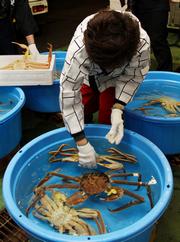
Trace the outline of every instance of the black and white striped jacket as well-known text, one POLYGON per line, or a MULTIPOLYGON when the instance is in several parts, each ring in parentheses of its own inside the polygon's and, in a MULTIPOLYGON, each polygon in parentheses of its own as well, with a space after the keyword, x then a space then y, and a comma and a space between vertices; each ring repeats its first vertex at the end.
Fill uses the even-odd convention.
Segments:
MULTIPOLYGON (((150 41, 148 36, 146 32, 140 27, 140 43, 137 52, 133 57, 130 62, 125 64, 125 65, 115 69, 111 72, 107 74, 101 70, 99 66, 91 61, 88 56, 83 42, 84 32, 86 30, 88 21, 93 18, 94 14, 85 18, 79 25, 76 30, 68 48, 65 62, 60 78, 60 105, 63 117, 64 123, 66 127, 71 134, 75 134, 80 132, 84 130, 84 115, 83 106, 81 98, 81 94, 80 90, 83 83, 89 85, 89 76, 92 75, 95 77, 96 84, 99 91, 101 92, 110 87, 115 87, 115 98, 122 102, 126 103, 130 102, 135 93, 142 82, 149 69, 150 57, 150 41)), ((136 17, 133 15, 134 19, 136 17)))

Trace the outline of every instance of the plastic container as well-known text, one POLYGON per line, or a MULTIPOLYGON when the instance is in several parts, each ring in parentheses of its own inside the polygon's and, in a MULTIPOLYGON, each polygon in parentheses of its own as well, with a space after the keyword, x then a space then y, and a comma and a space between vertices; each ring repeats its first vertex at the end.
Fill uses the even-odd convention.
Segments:
POLYGON ((0 87, 0 159, 4 157, 10 153, 19 143, 21 138, 22 133, 21 122, 21 110, 25 102, 25 96, 23 92, 20 88, 10 87, 0 87))
POLYGON ((125 127, 142 135, 150 140, 160 148, 166 155, 176 154, 180 153, 180 116, 174 117, 169 117, 166 112, 160 105, 154 106, 148 106, 153 109, 147 112, 153 116, 148 115, 140 111, 138 111, 135 109, 141 107, 143 103, 149 101, 154 98, 157 98, 161 96, 169 96, 176 99, 176 100, 180 101, 180 74, 171 72, 157 72, 149 72, 146 79, 140 87, 135 96, 132 102, 127 105, 125 111, 125 127), (147 98, 147 100, 143 100, 141 99, 147 98), (149 99, 146 97, 152 97, 149 99))
MULTIPOLYGON (((105 223, 107 227, 108 233, 94 236, 74 236, 59 233, 46 223, 37 219, 30 213, 28 219, 25 215, 25 210, 32 195, 33 189, 40 179, 44 177, 47 172, 60 168, 62 173, 74 176, 79 176, 90 170, 79 167, 77 163, 49 163, 48 160, 49 157, 48 152, 57 148, 63 143, 68 143, 71 147, 75 145, 74 141, 65 128, 60 128, 49 132, 42 135, 33 140, 22 148, 13 158, 7 168, 3 180, 3 194, 5 205, 13 220, 31 236, 41 241, 60 242, 69 242, 74 241, 83 242, 87 241, 100 242, 149 242, 155 222, 159 219, 166 209, 171 199, 173 187, 173 179, 171 169, 166 158, 160 150, 151 142, 145 138, 134 132, 126 130, 124 138, 118 148, 125 152, 133 154, 137 157, 138 161, 136 164, 125 164, 126 170, 130 172, 141 172, 143 181, 149 181, 152 175, 157 180, 157 184, 151 186, 155 206, 151 210, 145 189, 141 187, 138 192, 134 186, 126 188, 145 197, 146 202, 117 213, 110 213, 108 208, 115 208, 130 199, 126 198, 107 203, 96 198, 90 198, 78 207, 88 207, 98 209, 101 211, 105 223)), ((105 138, 106 133, 108 132, 110 127, 106 125, 87 125, 85 131, 87 136, 99 154, 103 154, 107 148, 113 147, 105 138)), ((71 194, 77 190, 66 190, 66 194, 71 194)), ((53 178, 53 183, 56 183, 60 180, 57 178, 53 178)), ((104 171, 102 168, 98 167, 97 170, 104 171)))
MULTIPOLYGON (((55 56, 53 54, 49 69, 34 69, 22 70, 18 69, 14 70, 0 70, 0 86, 13 86, 42 85, 52 85, 53 81, 53 76, 55 60, 55 56)), ((17 60, 19 60, 23 58, 23 56, 21 55, 0 55, 0 68, 1 68, 17 60)), ((40 55, 36 61, 37 62, 42 63, 46 63, 47 65, 48 55, 40 55)))
MULTIPOLYGON (((24 91, 26 97, 26 101, 25 106, 30 109, 34 111, 41 112, 60 112, 59 101, 59 79, 56 79, 51 86, 46 85, 40 86, 27 86, 23 87, 23 91, 24 91)), ((55 54, 56 62, 56 71, 59 75, 63 67, 65 59, 66 53, 66 51, 54 51, 53 54, 55 54)))

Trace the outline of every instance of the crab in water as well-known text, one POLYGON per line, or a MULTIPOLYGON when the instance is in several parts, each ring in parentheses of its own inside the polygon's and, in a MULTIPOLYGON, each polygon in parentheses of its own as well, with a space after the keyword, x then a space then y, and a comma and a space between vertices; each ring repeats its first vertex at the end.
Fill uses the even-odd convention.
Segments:
MULTIPOLYGON (((98 155, 97 158, 97 164, 101 166, 105 167, 112 170, 123 170, 125 173, 125 170, 123 164, 119 161, 130 163, 136 163, 137 161, 136 157, 133 155, 125 153, 115 148, 109 148, 107 151, 111 154, 109 155, 98 155)), ((51 163, 56 162, 60 162, 58 161, 65 162, 79 162, 78 151, 76 148, 70 148, 64 149, 65 146, 69 146, 67 144, 63 144, 55 151, 51 151, 48 153, 52 156, 48 159, 51 163), (65 156, 66 157, 63 157, 61 156, 65 156), (60 156, 60 157, 56 157, 59 156, 60 156)))
POLYGON ((153 176, 149 182, 141 182, 141 173, 114 173, 113 170, 104 173, 97 171, 87 173, 81 176, 70 176, 60 173, 59 172, 60 168, 52 172, 48 172, 46 176, 38 183, 34 190, 34 195, 29 206, 26 211, 27 215, 30 210, 36 203, 41 197, 44 192, 53 188, 62 189, 62 188, 73 189, 79 190, 67 198, 66 203, 69 206, 73 206, 84 202, 90 197, 94 195, 98 196, 102 200, 107 201, 111 201, 116 200, 121 198, 125 195, 129 196, 133 199, 127 203, 115 209, 110 209, 111 212, 115 212, 120 211, 124 209, 144 202, 145 198, 135 193, 116 185, 116 186, 112 185, 115 184, 132 186, 136 186, 139 188, 142 186, 146 188, 148 197, 150 202, 151 209, 154 206, 151 191, 151 185, 156 184, 156 180, 153 176), (50 180, 54 176, 58 177, 62 179, 62 183, 53 184, 45 185, 46 182, 50 180), (137 181, 131 181, 116 179, 112 178, 122 178, 122 177, 126 178, 131 176, 139 178, 137 181))
POLYGON ((18 45, 19 46, 23 49, 25 50, 23 57, 14 61, 7 65, 0 68, 0 70, 22 70, 39 69, 49 69, 50 67, 51 62, 52 58, 52 45, 50 44, 48 44, 48 48, 49 52, 47 61, 45 62, 39 62, 35 60, 34 61, 32 57, 30 54, 29 48, 28 46, 24 44, 20 44, 16 42, 13 42, 13 43, 18 45))
POLYGON ((162 96, 162 97, 155 99, 152 100, 147 103, 144 104, 144 106, 148 106, 156 104, 160 104, 162 107, 166 109, 166 111, 170 112, 171 113, 175 113, 180 112, 180 102, 179 102, 172 98, 167 96, 162 96))
POLYGON ((103 219, 100 212, 97 210, 88 208, 84 208, 76 209, 67 205, 66 206, 66 202, 67 198, 65 194, 53 189, 51 191, 51 197, 44 192, 41 197, 39 201, 35 204, 35 209, 32 214, 39 219, 45 221, 49 222, 51 226, 52 226, 61 233, 67 233, 71 235, 95 235, 96 231, 86 222, 82 219, 90 219, 94 220, 98 228, 99 235, 100 234, 106 233, 106 230, 103 219))
MULTIPOLYGON (((148 114, 148 110, 152 110, 152 108, 147 108, 147 106, 151 106, 153 105, 160 104, 166 111, 170 113, 171 114, 166 116, 177 117, 179 112, 180 114, 180 101, 175 100, 175 99, 168 96, 160 96, 162 97, 153 98, 149 99, 151 100, 147 102, 142 105, 143 106, 135 109, 133 110, 138 110, 144 112, 144 114, 148 114)), ((139 99, 143 99, 144 100, 148 98, 137 98, 139 99)))

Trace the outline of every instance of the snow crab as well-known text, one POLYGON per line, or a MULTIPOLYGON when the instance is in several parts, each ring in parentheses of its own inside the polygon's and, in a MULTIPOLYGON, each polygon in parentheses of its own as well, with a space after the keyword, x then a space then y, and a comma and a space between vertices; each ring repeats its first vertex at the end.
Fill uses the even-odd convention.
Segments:
POLYGON ((167 111, 171 113, 175 113, 180 112, 180 102, 179 102, 172 98, 168 96, 162 96, 162 97, 155 99, 152 100, 147 103, 144 104, 144 106, 148 106, 156 104, 160 104, 162 107, 166 109, 166 111, 167 111))
MULTIPOLYGON (((180 113, 180 101, 175 100, 175 99, 168 96, 161 96, 163 97, 152 98, 147 102, 142 105, 144 106, 134 109, 144 112, 146 115, 148 111, 148 110, 152 110, 152 108, 147 108, 145 107, 150 106, 154 105, 159 104, 168 112, 174 115, 169 115, 172 116, 172 117, 178 115, 177 113, 180 113)), ((144 100, 147 98, 142 99, 144 100)), ((138 99, 140 99, 139 97, 138 99)))
POLYGON ((86 222, 82 219, 90 219, 94 220, 98 228, 99 235, 100 234, 106 233, 106 230, 103 219, 100 212, 98 210, 87 208, 76 209, 66 205, 67 198, 65 194, 53 189, 51 191, 51 196, 47 195, 48 194, 43 193, 39 201, 35 205, 35 209, 32 214, 39 219, 45 221, 49 222, 51 226, 52 226, 61 233, 66 233, 77 236, 84 235, 95 235, 96 231, 86 222))
POLYGON ((30 54, 29 48, 27 45, 18 43, 17 42, 13 42, 13 43, 18 45, 19 46, 23 49, 25 50, 23 57, 14 61, 9 64, 5 66, 0 68, 0 70, 22 70, 39 69, 49 69, 50 67, 52 56, 52 45, 50 44, 48 44, 48 48, 49 52, 47 61, 45 62, 39 62, 35 60, 33 60, 33 58, 30 54))
MULTIPOLYGON (((105 167, 109 169, 116 170, 121 170, 121 169, 125 171, 123 164, 119 161, 131 163, 136 163, 137 161, 136 157, 130 154, 124 153, 119 150, 115 148, 110 148, 107 150, 110 155, 99 155, 97 158, 97 164, 101 166, 105 167)), ((56 162, 79 162, 78 151, 75 147, 64 149, 64 148, 69 145, 65 144, 62 144, 56 151, 50 151, 49 154, 51 155, 49 159, 49 160, 51 163, 56 162)))
POLYGON ((142 182, 140 173, 116 173, 112 170, 104 173, 97 171, 87 173, 81 176, 69 176, 58 172, 61 170, 57 168, 57 170, 49 172, 47 174, 37 185, 34 190, 34 195, 29 206, 26 211, 27 215, 31 209, 37 202, 41 198, 45 191, 53 189, 60 189, 64 188, 71 189, 77 189, 78 191, 74 193, 66 199, 66 204, 69 206, 73 206, 82 203, 94 195, 100 198, 100 199, 108 202, 119 199, 126 195, 132 198, 129 202, 117 208, 113 209, 108 209, 112 212, 120 211, 127 208, 144 202, 145 198, 137 194, 122 187, 112 185, 114 184, 132 186, 137 186, 138 190, 141 186, 146 188, 151 208, 154 206, 151 191, 151 185, 158 183, 153 176, 149 182, 142 182), (53 184, 45 185, 46 182, 50 180, 54 176, 61 178, 62 183, 53 184), (130 181, 126 180, 114 179, 115 178, 127 178, 129 177, 138 177, 137 181, 130 181))

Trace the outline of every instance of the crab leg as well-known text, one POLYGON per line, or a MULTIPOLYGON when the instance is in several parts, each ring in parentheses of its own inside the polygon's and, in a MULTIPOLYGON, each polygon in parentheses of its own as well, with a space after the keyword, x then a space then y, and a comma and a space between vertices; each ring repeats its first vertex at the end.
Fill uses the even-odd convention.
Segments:
POLYGON ((137 108, 134 108, 133 111, 140 111, 144 113, 146 115, 150 115, 148 111, 151 110, 153 110, 153 108, 150 108, 141 107, 137 108))
POLYGON ((122 190, 124 190, 124 194, 129 196, 135 198, 135 200, 133 200, 126 204, 122 205, 122 206, 115 209, 107 209, 111 212, 118 212, 130 207, 144 202, 144 198, 143 197, 136 194, 125 189, 122 190))
POLYGON ((124 181, 112 180, 112 183, 121 184, 134 185, 138 185, 138 187, 141 186, 145 186, 146 188, 148 197, 150 202, 151 208, 154 206, 153 203, 152 197, 152 193, 151 190, 150 185, 153 185, 157 183, 157 182, 153 176, 149 182, 138 182, 124 181))
POLYGON ((92 218, 96 223, 100 234, 106 233, 106 228, 100 212, 98 210, 94 210, 87 208, 83 208, 79 210, 77 210, 79 216, 83 218, 92 218))
MULTIPOLYGON (((89 197, 90 196, 85 193, 81 191, 78 191, 74 193, 74 194, 67 198, 66 203, 71 206, 76 205, 85 201, 89 198, 89 197)), ((78 188, 80 188, 79 186, 78 188)))
MULTIPOLYGON (((68 156, 72 156, 77 154, 77 149, 75 148, 70 148, 63 150, 64 147, 69 145, 66 144, 62 144, 58 149, 57 151, 51 151, 48 153, 52 155, 49 159, 49 161, 53 162, 62 161, 63 158, 56 159, 56 157, 59 153, 59 155, 68 156), (70 153, 68 153, 66 152, 70 152, 70 153), (75 152, 73 153, 71 153, 71 152, 75 152)), ((73 159, 72 160, 73 162, 73 159)))
MULTIPOLYGON (((60 177, 63 178, 64 181, 72 180, 78 182, 80 181, 80 178, 76 177, 68 176, 63 174, 59 174, 58 171, 61 169, 58 169, 52 172, 48 172, 46 176, 39 182, 35 189, 38 189, 36 188, 40 187, 45 183, 51 178, 54 176, 60 177)), ((50 186, 45 186, 48 187, 50 186)))
MULTIPOLYGON (((41 180, 40 181, 37 185, 35 189, 39 187, 40 187, 50 179, 53 175, 52 174, 51 175, 49 171, 46 176, 41 180)), ((59 168, 54 171, 55 172, 57 172, 61 170, 60 168, 59 168)))
POLYGON ((26 216, 28 216, 30 209, 35 206, 35 205, 45 194, 43 189, 39 189, 41 190, 37 190, 36 189, 35 194, 31 201, 30 205, 27 207, 26 212, 26 216))
POLYGON ((49 64, 47 63, 45 63, 41 62, 43 63, 37 62, 30 62, 26 63, 26 65, 29 69, 29 67, 33 69, 48 69, 49 68, 49 64))
POLYGON ((13 69, 13 65, 17 62, 15 61, 14 61, 9 64, 0 68, 0 70, 9 70, 13 69))
MULTIPOLYGON (((109 175, 110 178, 117 177, 130 177, 128 176, 138 177, 138 183, 141 183, 142 177, 143 176, 139 173, 118 173, 120 174, 115 174, 109 175)), ((138 185, 137 190, 139 189, 141 185, 138 185)), ((113 181, 114 183, 114 180, 113 181)))
POLYGON ((157 182, 153 176, 149 182, 141 182, 143 181, 137 182, 130 181, 120 180, 112 180, 112 183, 119 184, 133 185, 144 186, 146 187, 147 186, 156 184, 157 182))
MULTIPOLYGON (((118 160, 114 157, 113 156, 111 161, 110 157, 111 159, 111 156, 103 156, 99 155, 101 156, 97 157, 97 164, 101 166, 105 167, 109 169, 117 170, 121 170, 122 169, 125 173, 124 165, 119 162, 113 160, 118 160), (107 163, 104 162, 109 162, 107 163)), ((78 155, 76 154, 67 154, 65 155, 69 157, 61 158, 54 158, 54 156, 52 156, 49 160, 51 163, 60 161, 63 162, 78 162, 79 160, 78 155)), ((62 156, 62 153, 61 154, 62 156)))
POLYGON ((98 166, 99 165, 105 167, 109 169, 116 170, 120 170, 122 169, 125 173, 125 169, 123 165, 124 164, 119 163, 121 162, 113 161, 115 160, 111 159, 111 156, 99 156, 97 159, 98 166), (104 163, 107 162, 109 163, 104 163))
POLYGON ((12 43, 17 45, 21 48, 25 50, 24 56, 26 60, 27 56, 28 58, 29 52, 30 54, 29 47, 27 45, 18 43, 16 42, 12 42, 12 43))
POLYGON ((49 63, 48 69, 50 66, 50 65, 52 58, 52 48, 53 50, 52 44, 48 43, 48 48, 49 52, 48 57, 48 65, 49 63))
POLYGON ((155 99, 153 100, 152 100, 148 102, 143 104, 143 106, 150 106, 156 104, 161 103, 159 99, 155 99))
POLYGON ((73 155, 72 154, 70 158, 70 156, 64 158, 60 158, 52 159, 52 156, 49 161, 51 162, 49 163, 53 163, 61 161, 62 162, 78 162, 79 161, 77 156, 73 155))
POLYGON ((63 147, 67 146, 67 144, 63 144, 60 146, 59 147, 56 151, 50 151, 49 154, 51 154, 55 156, 59 154, 62 150, 63 147))
POLYGON ((40 187, 49 180, 52 176, 53 175, 47 174, 37 185, 35 189, 38 187, 40 187))
POLYGON ((140 186, 147 186, 147 183, 141 182, 142 181, 138 182, 140 181, 136 182, 132 181, 120 180, 112 180, 112 183, 119 184, 129 185, 136 186, 137 184, 137 188, 138 190, 140 186))
POLYGON ((80 178, 79 177, 75 177, 69 176, 55 172, 50 172, 47 174, 52 176, 50 177, 55 176, 63 178, 64 181, 72 180, 73 181, 80 182, 80 178))
POLYGON ((72 155, 72 153, 67 154, 67 152, 73 152, 77 153, 78 152, 76 148, 71 148, 65 149, 63 150, 64 147, 69 145, 65 144, 62 144, 58 149, 57 151, 50 151, 49 154, 51 154, 55 156, 59 154, 62 155, 66 156, 67 155, 72 155))
POLYGON ((45 186, 44 185, 45 190, 51 190, 53 188, 57 188, 62 189, 63 188, 74 189, 78 189, 79 187, 80 186, 76 184, 72 184, 67 183, 63 184, 52 184, 45 186))
POLYGON ((137 161, 135 156, 130 154, 124 153, 119 150, 112 147, 113 148, 109 148, 108 151, 109 152, 117 155, 117 154, 123 157, 120 157, 125 161, 131 163, 136 163, 137 161))

